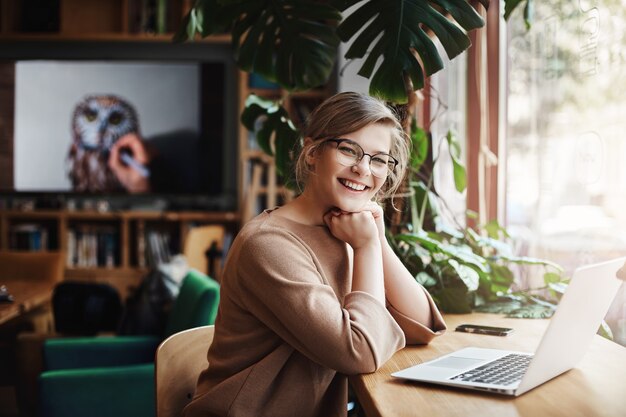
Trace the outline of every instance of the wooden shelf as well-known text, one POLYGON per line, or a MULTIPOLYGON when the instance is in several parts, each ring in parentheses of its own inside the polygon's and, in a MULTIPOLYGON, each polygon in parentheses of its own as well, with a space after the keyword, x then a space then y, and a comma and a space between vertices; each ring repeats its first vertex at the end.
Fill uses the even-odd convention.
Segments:
POLYGON ((274 99, 278 99, 282 97, 284 93, 281 89, 260 88, 252 87, 248 89, 248 94, 254 94, 261 97, 274 99))
POLYGON ((223 222, 237 222, 239 218, 238 212, 214 212, 192 211, 135 211, 131 210, 106 212, 90 211, 50 210, 35 210, 31 211, 11 210, 0 211, 0 215, 12 218, 34 219, 57 218, 63 217, 68 219, 89 220, 128 219, 157 220, 161 219, 171 221, 192 221, 223 222))
MULTIPOLYGON (((84 33, 80 34, 72 33, 68 34, 58 33, 0 33, 0 42, 29 42, 34 41, 57 42, 144 42, 148 43, 152 42, 171 43, 174 35, 173 33, 167 34, 157 34, 141 33, 133 34, 112 32, 110 33, 84 33)), ((230 44, 231 38, 228 33, 223 35, 215 35, 204 38, 197 38, 194 42, 217 44, 230 44)))
POLYGON ((326 99, 329 95, 328 89, 323 90, 319 90, 314 90, 304 91, 292 92, 290 95, 292 99, 326 99))
MULTIPOLYGON (((193 4, 193 0, 169 0, 165 2, 157 2, 156 7, 152 8, 143 0, 60 0, 56 2, 34 2, 26 0, 0 0, 0 39, 10 41, 120 41, 171 42, 174 33, 180 25, 183 18, 193 4), (159 24, 158 11, 159 7, 165 7, 164 19, 159 24)), ((230 43, 230 34, 222 34, 202 39, 198 36, 198 41, 213 43, 230 43)))
POLYGON ((172 254, 181 253, 183 244, 190 230, 194 227, 215 224, 223 226, 233 234, 238 230, 240 218, 238 212, 166 211, 162 212, 142 211, 122 211, 101 213, 94 211, 42 210, 27 211, 10 210, 0 210, 0 250, 29 250, 29 248, 14 246, 29 242, 28 237, 38 233, 36 241, 43 246, 42 251, 61 251, 69 255, 66 267, 66 279, 73 279, 111 282, 124 295, 129 287, 135 286, 148 270, 141 261, 146 255, 140 252, 140 248, 145 247, 149 230, 158 230, 170 235, 172 246, 172 254), (80 251, 76 242, 80 233, 94 236, 87 244, 96 246, 87 250, 99 266, 84 266, 70 263, 80 251), (98 245, 111 245, 109 256, 116 260, 112 266, 106 266, 99 251, 104 249, 98 245), (27 237, 20 240, 13 235, 23 232, 27 237), (109 241, 100 240, 100 235, 109 237, 109 241), (42 234, 46 234, 45 243, 42 243, 42 234))

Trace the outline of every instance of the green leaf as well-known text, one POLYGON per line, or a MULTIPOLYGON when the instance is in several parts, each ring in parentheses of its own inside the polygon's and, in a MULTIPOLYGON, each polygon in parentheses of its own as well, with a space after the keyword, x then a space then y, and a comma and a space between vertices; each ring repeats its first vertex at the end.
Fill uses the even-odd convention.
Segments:
POLYGON ((193 35, 195 34, 195 24, 191 25, 191 17, 189 12, 183 18, 181 25, 177 31, 174 35, 172 39, 173 43, 181 43, 193 39, 193 35))
POLYGON ((257 142, 263 151, 269 155, 274 156, 278 173, 283 176, 290 172, 289 165, 291 160, 290 155, 290 151, 294 149, 300 137, 300 134, 291 121, 285 108, 278 103, 268 100, 263 99, 255 95, 249 95, 245 103, 245 108, 241 116, 242 124, 250 131, 255 133, 257 142))
POLYGON ((468 292, 466 287, 450 287, 441 291, 433 292, 432 294, 439 308, 446 313, 451 314, 464 314, 471 313, 472 309, 472 297, 468 292))
POLYGON ((272 108, 276 107, 276 102, 262 98, 254 94, 250 94, 247 98, 244 105, 245 109, 242 113, 241 118, 242 123, 248 130, 253 131, 255 130, 255 124, 257 119, 262 115, 269 112, 272 108))
POLYGON ((213 34, 225 32, 234 19, 233 12, 233 6, 229 4, 223 4, 218 0, 197 0, 194 5, 184 17, 180 27, 175 34, 173 38, 173 42, 182 42, 194 39, 195 34, 199 33, 203 38, 213 34))
POLYGON ((545 318, 549 318, 553 315, 555 310, 552 308, 547 306, 535 304, 531 304, 519 308, 508 313, 506 317, 513 318, 532 318, 536 319, 545 318))
POLYGON ((490 263, 491 272, 490 276, 492 280, 492 282, 501 285, 505 286, 506 290, 513 284, 514 280, 514 275, 512 271, 508 267, 501 265, 490 263))
POLYGON ((534 6, 533 0, 527 0, 524 10, 524 19, 526 28, 528 31, 531 27, 533 18, 534 10, 533 4, 534 6))
POLYGON ((460 159, 461 154, 461 150, 460 145, 452 131, 448 131, 446 138, 448 145, 449 154, 451 158, 453 165, 453 176, 455 184, 455 187, 458 192, 462 192, 466 189, 467 183, 467 177, 466 170, 460 159))
POLYGON ((504 19, 507 20, 509 19, 513 11, 522 3, 526 2, 528 0, 504 0, 504 19))
POLYGON ((517 300, 503 300, 505 301, 500 301, 488 303, 476 308, 475 311, 487 313, 504 314, 508 317, 513 318, 548 318, 552 316, 554 312, 554 308, 548 306, 536 304, 525 304, 517 300))
POLYGON ((508 300, 504 301, 492 302, 484 304, 475 308, 475 311, 487 313, 500 314, 508 314, 520 308, 522 305, 519 301, 515 300, 508 300))
POLYGON ((422 233, 406 234, 400 234, 395 238, 408 243, 419 244, 433 253, 439 253, 444 255, 466 265, 474 268, 479 273, 489 273, 487 261, 483 258, 473 253, 469 247, 452 245, 438 241, 426 235, 426 233, 422 231, 422 233))
POLYGON ((426 131, 417 125, 415 118, 413 118, 411 122, 411 135, 410 135, 412 146, 410 165, 414 170, 418 171, 428 156, 429 138, 426 131))
POLYGON ((568 286, 568 284, 564 282, 560 282, 556 283, 550 282, 552 283, 548 283, 548 287, 555 292, 559 294, 564 294, 568 286))
MULTIPOLYGON (((358 74, 370 79, 370 93, 395 103, 406 103, 408 99, 405 83, 405 77, 411 80, 413 89, 421 89, 424 84, 424 73, 428 76, 443 68, 443 63, 435 45, 424 29, 429 28, 439 40, 450 58, 455 57, 470 46, 470 41, 465 32, 484 26, 484 21, 467 0, 434 0, 435 8, 429 2, 422 0, 370 0, 363 3, 341 23, 336 32, 344 42, 356 37, 345 55, 347 59, 367 57, 358 74), (421 64, 416 57, 415 53, 420 56, 421 64)), ((342 10, 356 3, 352 1, 335 2, 342 10)))
POLYGON ((427 236, 424 231, 422 235, 417 233, 413 234, 400 234, 396 236, 397 239, 408 243, 417 243, 427 249, 431 252, 440 251, 441 243, 427 236))
POLYGON ((456 272, 467 288, 468 291, 474 291, 478 288, 479 280, 479 276, 477 272, 473 269, 462 264, 453 259, 448 260, 449 265, 453 267, 456 272))
POLYGON ((505 242, 499 240, 481 236, 477 234, 471 229, 469 229, 468 232, 476 242, 479 247, 484 248, 486 247, 494 249, 497 253, 497 257, 501 258, 513 256, 513 251, 512 247, 505 242))
POLYGON ((553 262, 546 260, 536 258, 528 257, 505 256, 501 256, 501 259, 510 262, 518 264, 533 265, 539 265, 550 266, 563 273, 563 268, 559 265, 553 262))
POLYGON ((415 277, 415 279, 418 283, 427 288, 432 287, 436 285, 438 281, 427 273, 423 271, 418 273, 415 277))
POLYGON ((453 166, 453 172, 455 187, 458 192, 462 192, 466 189, 467 183, 467 177, 465 167, 456 160, 452 158, 453 166))
POLYGON ((561 275, 556 273, 550 272, 546 272, 543 276, 544 283, 547 285, 560 282, 561 280, 561 275))
POLYGON ((500 225, 496 219, 490 221, 482 227, 487 232, 489 237, 493 239, 500 239, 501 235, 505 237, 510 238, 510 236, 505 228, 500 225))
POLYGON ((509 20, 513 12, 520 4, 525 3, 524 10, 524 18, 526 29, 529 30, 532 24, 533 16, 533 0, 505 0, 504 15, 504 20, 509 20))
POLYGON ((448 237, 452 237, 458 239, 463 239, 464 235, 461 231, 455 228, 447 221, 440 216, 437 216, 434 221, 437 232, 444 234, 448 237))
POLYGON ((434 218, 439 216, 439 210, 437 204, 436 199, 425 183, 421 181, 412 181, 409 185, 411 186, 412 190, 415 194, 415 200, 417 207, 422 207, 425 198, 427 198, 426 206, 428 210, 426 214, 434 218))
POLYGON ((457 159, 460 158, 461 154, 461 146, 457 139, 455 134, 452 130, 448 130, 448 131, 445 137, 448 144, 449 152, 450 156, 457 159))
POLYGON ((335 25, 341 18, 340 13, 333 7, 323 3, 303 0, 242 0, 232 4, 238 17, 233 26, 233 46, 237 63, 243 71, 255 72, 291 91, 309 89, 326 83, 334 66, 339 39, 335 31, 335 25))
POLYGON ((453 257, 458 261, 467 265, 474 268, 479 274, 489 272, 488 266, 486 260, 480 256, 472 252, 468 246, 460 245, 455 245, 447 244, 442 246, 442 252, 449 256, 453 257))
POLYGON ((288 176, 291 171, 290 167, 291 161, 290 152, 294 149, 296 144, 300 137, 299 131, 295 128, 291 122, 287 120, 287 122, 282 121, 278 126, 276 137, 276 166, 278 174, 284 177, 288 176))

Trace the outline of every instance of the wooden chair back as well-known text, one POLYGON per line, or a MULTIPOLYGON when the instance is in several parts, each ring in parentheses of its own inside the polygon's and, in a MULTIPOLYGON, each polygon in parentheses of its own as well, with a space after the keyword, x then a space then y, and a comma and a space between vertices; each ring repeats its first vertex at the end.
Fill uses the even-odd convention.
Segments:
POLYGON ((156 398, 156 405, 157 417, 179 417, 184 407, 190 402, 193 397, 199 375, 208 366, 207 353, 213 339, 214 331, 214 325, 190 329, 174 334, 161 343, 157 350, 155 364, 156 398))
POLYGON ((63 252, 49 251, 45 251, 41 252, 37 251, 0 251, 0 278, 4 278, 28 280, 44 280, 52 282, 59 282, 63 280, 65 268, 65 257, 63 252))

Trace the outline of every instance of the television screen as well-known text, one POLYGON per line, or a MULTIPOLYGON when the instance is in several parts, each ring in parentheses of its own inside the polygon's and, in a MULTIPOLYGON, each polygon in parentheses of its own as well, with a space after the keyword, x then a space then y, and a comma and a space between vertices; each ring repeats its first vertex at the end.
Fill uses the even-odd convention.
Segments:
MULTIPOLYGON (((231 208, 236 198, 236 88, 230 58, 207 59, 196 52, 192 56, 165 54, 156 52, 137 59, 103 59, 93 55, 82 57, 78 53, 69 58, 18 59, 0 62, 0 70, 13 74, 12 92, 13 106, 0 108, 0 124, 12 128, 0 135, 0 165, 4 178, 0 183, 0 191, 4 193, 59 194, 65 195, 126 197, 129 201, 134 197, 163 197, 174 202, 196 197, 205 200, 207 206, 231 208)), ((7 103, 6 94, 0 101, 7 103)))
MULTIPOLYGON (((207 191, 199 174, 199 142, 201 133, 200 118, 200 63, 36 61, 25 61, 16 63, 14 142, 14 185, 16 191, 73 191, 102 193, 123 192, 148 192, 120 181, 111 167, 112 148, 123 135, 135 134, 141 144, 154 149, 154 158, 169 159, 169 178, 178 177, 179 181, 151 184, 155 192, 196 192, 207 191), (163 137, 172 144, 164 143, 163 137)), ((132 159, 120 160, 120 176, 126 169, 136 171, 139 167, 132 159)), ((137 176, 149 178, 161 174, 149 169, 150 162, 137 176)), ((132 148, 126 147, 127 157, 134 157, 132 148)), ((118 157, 125 153, 117 152, 118 157)))

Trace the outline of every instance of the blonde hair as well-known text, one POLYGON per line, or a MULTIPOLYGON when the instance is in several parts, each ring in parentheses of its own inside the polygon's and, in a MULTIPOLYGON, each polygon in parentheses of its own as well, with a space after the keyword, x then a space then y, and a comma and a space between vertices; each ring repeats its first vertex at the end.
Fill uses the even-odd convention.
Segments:
POLYGON ((367 95, 354 92, 343 92, 330 97, 318 106, 308 117, 303 132, 303 137, 312 139, 304 143, 295 164, 295 171, 296 181, 301 189, 306 185, 311 169, 306 160, 306 155, 312 155, 319 150, 325 139, 341 137, 347 134, 355 132, 371 124, 380 124, 390 127, 391 145, 390 153, 398 162, 394 171, 390 173, 378 195, 379 199, 392 197, 402 182, 409 158, 409 142, 396 115, 383 101, 367 95))

